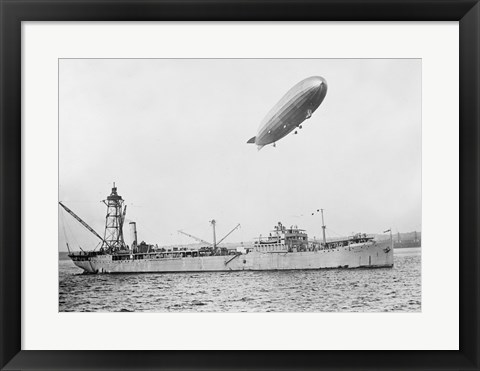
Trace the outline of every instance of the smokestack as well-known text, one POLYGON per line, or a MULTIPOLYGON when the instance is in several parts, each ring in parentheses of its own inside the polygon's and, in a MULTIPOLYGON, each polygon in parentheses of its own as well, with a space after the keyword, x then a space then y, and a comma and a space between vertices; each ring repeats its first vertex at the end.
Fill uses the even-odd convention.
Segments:
POLYGON ((137 237, 136 222, 130 222, 130 234, 131 244, 130 244, 132 252, 135 252, 137 247, 137 237))

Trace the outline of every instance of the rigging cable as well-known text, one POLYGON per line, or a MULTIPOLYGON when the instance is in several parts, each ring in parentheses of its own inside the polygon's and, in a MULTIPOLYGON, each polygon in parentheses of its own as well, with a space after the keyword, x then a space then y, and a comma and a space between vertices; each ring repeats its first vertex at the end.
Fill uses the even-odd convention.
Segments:
MULTIPOLYGON (((62 210, 62 218, 64 222, 64 227, 66 226, 67 230, 68 228, 68 233, 71 237, 72 241, 73 239, 74 244, 80 248, 80 250, 84 251, 81 247, 76 237, 76 235, 77 234, 73 233, 72 228, 65 215, 66 211, 64 210, 62 210)), ((68 240, 67 236, 66 239, 67 240, 68 240)))
POLYGON ((65 221, 65 216, 62 210, 60 214, 61 216, 62 227, 64 234, 65 241, 66 243, 67 249, 70 255, 70 250, 68 242, 68 238, 65 227, 66 222, 65 221))

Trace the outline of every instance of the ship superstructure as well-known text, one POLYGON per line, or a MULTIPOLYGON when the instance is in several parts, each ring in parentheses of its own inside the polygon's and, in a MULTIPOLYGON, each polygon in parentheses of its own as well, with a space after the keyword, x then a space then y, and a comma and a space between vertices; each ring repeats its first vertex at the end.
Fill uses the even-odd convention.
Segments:
POLYGON ((308 235, 307 235, 305 230, 300 229, 296 226, 292 226, 289 228, 285 227, 280 221, 273 229, 268 236, 264 237, 260 236, 254 243, 252 250, 253 251, 264 253, 271 252, 291 252, 309 251, 308 235))
POLYGON ((177 247, 163 248, 142 242, 138 245, 137 238, 136 222, 129 222, 133 239, 130 245, 124 242, 123 229, 126 212, 124 201, 114 185, 110 194, 104 202, 107 207, 104 237, 99 234, 71 210, 60 202, 62 207, 101 241, 100 250, 73 252, 68 244, 69 256, 75 264, 87 273, 121 273, 226 271, 322 269, 333 268, 376 268, 393 266, 393 241, 390 233, 390 240, 380 242, 365 234, 356 234, 347 238, 326 242, 322 209, 322 219, 323 241, 309 240, 306 231, 294 226, 287 228, 279 221, 267 237, 261 237, 243 251, 221 247, 220 243, 241 225, 239 224, 218 242, 216 241, 215 220, 210 221, 213 229, 213 244, 181 231, 180 232, 200 241, 204 246, 196 248, 177 247))

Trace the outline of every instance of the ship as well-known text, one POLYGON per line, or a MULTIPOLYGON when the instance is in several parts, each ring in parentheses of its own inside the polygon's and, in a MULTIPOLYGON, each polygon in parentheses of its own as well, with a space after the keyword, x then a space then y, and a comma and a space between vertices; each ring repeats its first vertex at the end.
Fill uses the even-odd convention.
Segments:
POLYGON ((390 229, 390 240, 376 241, 374 237, 361 233, 336 240, 326 241, 324 218, 322 209, 322 222, 323 240, 309 240, 306 231, 294 226, 286 227, 279 221, 267 237, 260 237, 252 244, 241 250, 223 247, 215 241, 215 220, 211 221, 214 233, 214 242, 200 247, 174 247, 168 248, 137 241, 136 222, 129 222, 133 241, 129 245, 125 243, 123 233, 126 211, 123 198, 119 195, 114 184, 110 195, 103 201, 107 207, 105 227, 103 237, 98 233, 62 202, 58 204, 100 240, 98 250, 84 251, 72 251, 67 241, 68 255, 75 265, 80 268, 87 274, 152 273, 258 271, 307 270, 369 268, 390 268, 394 266, 393 249, 393 242, 390 229))

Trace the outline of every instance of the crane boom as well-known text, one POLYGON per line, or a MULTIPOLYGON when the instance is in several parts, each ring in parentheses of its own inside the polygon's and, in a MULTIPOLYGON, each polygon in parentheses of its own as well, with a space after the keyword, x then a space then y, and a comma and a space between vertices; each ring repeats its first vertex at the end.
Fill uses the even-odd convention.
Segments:
POLYGON ((195 236, 189 234, 181 230, 178 230, 178 232, 187 236, 199 242, 206 244, 210 246, 212 246, 212 244, 206 241, 195 236))
POLYGON ((71 210, 67 207, 61 202, 59 202, 60 206, 61 206, 71 215, 78 221, 87 229, 93 234, 101 240, 106 243, 102 237, 92 228, 78 216, 71 210))
POLYGON ((217 246, 223 241, 232 233, 238 228, 240 227, 240 224, 238 224, 229 232, 216 244, 217 246))
POLYGON ((127 207, 127 205, 125 205, 124 208, 122 215, 121 222, 121 228, 123 228, 123 226, 125 219, 127 207))

